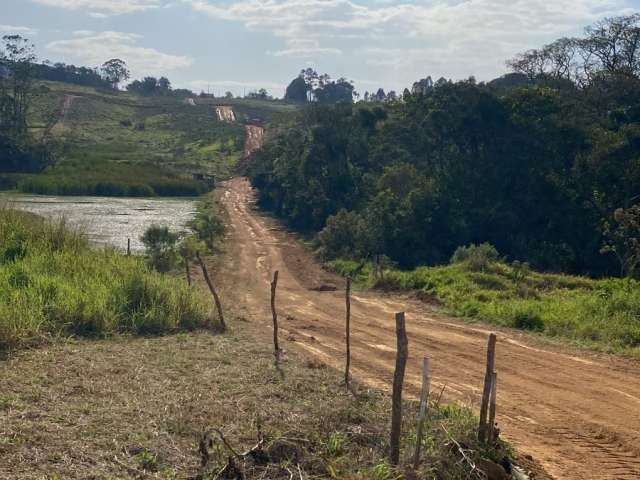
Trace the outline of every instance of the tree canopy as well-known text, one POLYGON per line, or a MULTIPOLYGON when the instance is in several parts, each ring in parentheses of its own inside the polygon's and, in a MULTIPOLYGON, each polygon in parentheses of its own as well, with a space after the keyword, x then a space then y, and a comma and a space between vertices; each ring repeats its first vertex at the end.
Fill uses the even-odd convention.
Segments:
POLYGON ((640 208, 640 81, 637 50, 631 49, 631 39, 639 38, 636 16, 607 20, 587 29, 581 49, 594 42, 588 78, 552 74, 557 68, 528 76, 520 64, 513 64, 514 73, 488 85, 471 79, 455 83, 442 79, 434 83, 427 78, 414 84, 413 93, 405 91, 401 102, 322 105, 317 101, 274 130, 262 151, 257 153, 249 173, 259 192, 260 202, 297 228, 317 233, 322 253, 329 258, 344 256, 364 258, 383 253, 403 267, 446 262, 460 245, 490 243, 509 259, 527 261, 537 268, 581 273, 638 275, 638 212, 640 208), (606 44, 612 53, 628 52, 619 61, 602 54, 606 44))
POLYGON ((298 76, 291 81, 286 90, 284 99, 289 101, 299 103, 316 102, 320 104, 332 104, 344 102, 351 103, 357 94, 354 89, 352 82, 342 77, 336 80, 332 80, 328 74, 318 74, 313 68, 307 68, 302 70, 298 76))

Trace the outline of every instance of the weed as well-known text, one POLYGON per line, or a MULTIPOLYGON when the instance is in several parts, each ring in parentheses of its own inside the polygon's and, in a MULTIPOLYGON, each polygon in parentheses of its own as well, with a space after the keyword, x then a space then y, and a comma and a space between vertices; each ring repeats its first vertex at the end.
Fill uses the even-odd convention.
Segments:
POLYGON ((339 432, 333 432, 329 437, 326 442, 325 446, 326 450, 328 456, 332 458, 338 457, 342 455, 344 451, 345 443, 346 439, 343 433, 339 432))

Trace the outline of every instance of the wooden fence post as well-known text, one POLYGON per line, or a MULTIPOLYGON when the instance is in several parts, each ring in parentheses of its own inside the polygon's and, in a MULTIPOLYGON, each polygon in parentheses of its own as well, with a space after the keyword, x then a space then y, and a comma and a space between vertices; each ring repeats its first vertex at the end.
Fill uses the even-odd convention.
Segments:
POLYGON ((187 281, 189 286, 191 286, 192 285, 191 274, 190 275, 189 260, 186 256, 182 258, 184 258, 186 274, 187 281))
POLYGON ((488 441, 493 445, 495 438, 495 424, 496 408, 497 386, 497 372, 494 371, 492 374, 492 386, 490 400, 489 412, 488 435, 488 441))
POLYGON ((420 456, 423 437, 423 433, 424 425, 427 414, 430 385, 429 366, 429 361, 428 357, 423 357, 423 367, 422 386, 420 402, 420 408, 417 427, 416 438, 416 445, 414 457, 414 470, 417 470, 420 460, 420 456))
POLYGON ((390 463, 398 466, 400 454, 400 443, 402 420, 402 391, 405 371, 408 354, 408 342, 405 327, 405 312, 400 312, 395 315, 396 323, 397 349, 396 362, 394 376, 392 398, 392 416, 390 442, 390 463))
POLYGON ((348 389, 349 388, 350 380, 350 362, 351 358, 350 345, 350 301, 351 283, 351 279, 347 276, 346 283, 346 355, 345 378, 345 383, 348 389))
POLYGON ((271 307, 273 322, 273 331, 274 353, 277 362, 279 359, 280 351, 278 341, 278 320, 276 308, 275 304, 276 296, 276 291, 279 271, 278 273, 277 269, 274 273, 273 280, 271 283, 271 307))
POLYGON ((492 376, 494 371, 495 357, 496 335, 493 333, 489 335, 487 351, 486 369, 482 399, 478 432, 478 440, 484 443, 487 439, 487 415, 491 392, 492 376))
POLYGON ((130 256, 131 254, 131 242, 130 238, 127 238, 127 256, 130 256))
POLYGON ((220 323, 223 330, 226 330, 226 325, 224 320, 222 308, 220 300, 216 290, 208 274, 206 267, 199 254, 199 252, 196 252, 196 258, 202 270, 204 278, 214 299, 215 304, 218 314, 220 323))

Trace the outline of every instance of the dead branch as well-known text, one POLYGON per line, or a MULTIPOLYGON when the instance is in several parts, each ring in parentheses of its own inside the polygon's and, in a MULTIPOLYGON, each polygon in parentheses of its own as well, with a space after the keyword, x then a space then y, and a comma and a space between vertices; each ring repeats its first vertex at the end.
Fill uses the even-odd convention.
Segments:
POLYGON ((456 441, 443 424, 441 424, 441 427, 447 436, 450 442, 456 447, 458 452, 461 456, 463 461, 469 466, 471 470, 469 474, 480 480, 487 480, 487 477, 485 473, 478 469, 475 463, 467 454, 459 442, 456 441))

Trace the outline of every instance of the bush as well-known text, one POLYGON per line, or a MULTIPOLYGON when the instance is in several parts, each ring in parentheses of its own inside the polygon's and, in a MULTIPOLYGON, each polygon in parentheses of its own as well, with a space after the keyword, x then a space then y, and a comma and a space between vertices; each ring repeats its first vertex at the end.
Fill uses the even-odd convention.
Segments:
POLYGON ((540 331, 544 330, 544 322, 538 314, 530 311, 522 311, 515 314, 513 321, 513 327, 520 329, 527 330, 536 331, 540 331))
POLYGON ((194 231, 198 239, 206 245, 206 250, 215 252, 217 240, 224 234, 224 225, 220 213, 218 204, 211 198, 207 198, 198 205, 197 212, 194 219, 189 225, 194 231))
POLYGON ((479 245, 473 244, 466 246, 461 246, 456 249, 450 260, 450 264, 461 263, 466 263, 471 270, 476 271, 485 271, 489 265, 499 260, 499 255, 497 249, 489 243, 483 243, 479 245))
POLYGON ((141 238, 141 240, 145 246, 149 264, 156 270, 160 272, 167 272, 174 268, 177 260, 176 245, 178 241, 178 234, 171 232, 167 226, 162 226, 153 224, 147 229, 141 238))
POLYGON ((319 247, 319 252, 322 257, 326 259, 347 258, 364 258, 368 256, 371 250, 372 240, 367 223, 361 215, 353 211, 349 211, 342 209, 335 215, 331 216, 327 219, 325 227, 318 233, 317 240, 319 247))
POLYGON ((529 264, 526 262, 514 261, 511 265, 510 279, 515 283, 519 284, 525 280, 529 275, 531 271, 529 264))

